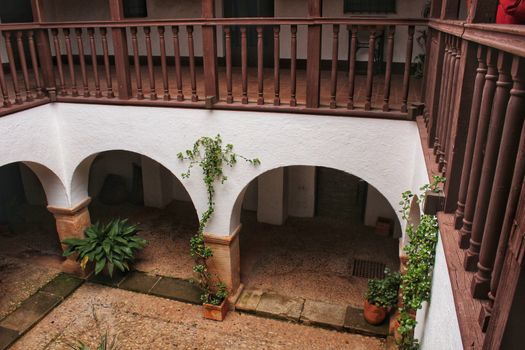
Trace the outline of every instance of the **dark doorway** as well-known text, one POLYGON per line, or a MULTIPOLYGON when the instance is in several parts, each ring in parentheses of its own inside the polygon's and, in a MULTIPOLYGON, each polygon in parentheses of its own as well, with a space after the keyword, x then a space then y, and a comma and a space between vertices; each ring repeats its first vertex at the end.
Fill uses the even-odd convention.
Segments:
MULTIPOLYGON (((224 0, 224 17, 229 18, 260 17, 274 17, 274 0, 224 0)), ((247 26, 247 42, 248 66, 257 66, 257 34, 255 26, 247 26)), ((269 26, 264 26, 263 36, 264 66, 273 66, 273 29, 269 26)), ((232 65, 241 66, 241 36, 239 26, 232 26, 232 65)))
POLYGON ((362 223, 364 219, 368 186, 365 181, 357 177, 339 170, 321 167, 316 167, 316 189, 317 193, 316 198, 316 215, 322 217, 343 218, 358 223, 362 223))
POLYGON ((0 19, 1 23, 15 23, 32 22, 33 20, 31 4, 31 0, 8 0, 6 1, 2 1, 2 5, 0 7, 0 19))

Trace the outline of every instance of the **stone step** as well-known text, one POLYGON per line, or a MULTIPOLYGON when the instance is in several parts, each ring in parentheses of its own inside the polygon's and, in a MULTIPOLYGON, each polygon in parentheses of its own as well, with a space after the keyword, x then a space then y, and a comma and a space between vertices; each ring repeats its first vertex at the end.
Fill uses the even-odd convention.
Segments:
POLYGON ((320 327, 377 337, 385 338, 388 333, 388 323, 386 320, 382 325, 376 326, 369 325, 363 318, 363 310, 344 305, 339 305, 318 301, 308 300, 280 295, 276 293, 257 290, 244 290, 241 294, 235 306, 237 311, 259 315, 259 316, 285 320, 320 327))

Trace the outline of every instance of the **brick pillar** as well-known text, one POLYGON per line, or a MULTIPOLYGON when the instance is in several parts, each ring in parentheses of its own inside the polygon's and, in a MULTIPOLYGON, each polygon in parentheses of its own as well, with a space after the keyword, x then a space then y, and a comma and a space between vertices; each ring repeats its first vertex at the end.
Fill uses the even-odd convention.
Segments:
MULTIPOLYGON (((91 201, 89 197, 72 208, 63 208, 51 206, 46 207, 54 215, 56 222, 56 227, 60 241, 61 241, 67 238, 84 238, 84 232, 87 227, 91 225, 90 216, 88 209, 88 206, 91 201)), ((90 274, 90 270, 82 270, 74 255, 66 259, 65 260, 62 265, 62 270, 68 273, 75 274, 83 278, 90 274)), ((65 250, 66 246, 62 244, 62 249, 65 250)))
POLYGON ((208 266, 212 274, 218 276, 221 281, 227 285, 230 292, 230 298, 236 295, 240 288, 240 256, 239 233, 241 229, 241 224, 228 236, 220 236, 209 233, 204 233, 205 244, 213 250, 213 257, 208 262, 208 266))

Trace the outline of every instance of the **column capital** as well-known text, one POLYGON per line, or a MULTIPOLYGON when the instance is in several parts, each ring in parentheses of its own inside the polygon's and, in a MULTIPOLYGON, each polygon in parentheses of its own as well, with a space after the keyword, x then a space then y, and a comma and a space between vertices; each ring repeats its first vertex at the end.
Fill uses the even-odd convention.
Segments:
POLYGON ((87 197, 87 198, 78 203, 74 206, 70 208, 65 208, 48 205, 47 208, 55 217, 60 216, 72 216, 77 214, 86 209, 91 202, 91 197, 87 197))

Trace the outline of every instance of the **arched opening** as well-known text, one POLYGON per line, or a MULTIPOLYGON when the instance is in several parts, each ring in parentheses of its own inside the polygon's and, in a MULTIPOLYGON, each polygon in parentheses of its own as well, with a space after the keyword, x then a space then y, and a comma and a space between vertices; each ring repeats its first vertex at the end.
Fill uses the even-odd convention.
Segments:
POLYGON ((68 200, 64 196, 65 192, 61 182, 53 172, 42 165, 30 162, 17 162, 1 166, 0 171, 0 320, 15 309, 19 303, 37 291, 40 287, 60 272, 60 267, 63 261, 61 247, 53 215, 47 209, 48 202, 55 204, 68 200))
POLYGON ((237 202, 242 226, 240 237, 241 280, 247 290, 270 291, 281 295, 356 307, 361 307, 369 278, 382 278, 385 266, 393 271, 399 271, 399 238, 401 234, 401 227, 395 211, 379 191, 362 179, 342 171, 330 168, 309 166, 289 166, 271 170, 257 177, 244 190, 237 202))
POLYGON ((122 150, 113 150, 99 153, 88 158, 76 169, 86 174, 77 173, 73 180, 73 186, 81 187, 82 180, 92 201, 89 208, 92 222, 106 222, 114 218, 127 218, 133 223, 139 224, 141 235, 148 241, 148 245, 138 253, 134 268, 140 271, 161 275, 182 278, 191 278, 193 262, 189 254, 189 239, 196 232, 198 225, 198 218, 190 196, 178 178, 168 169, 153 159, 141 154, 122 150))

